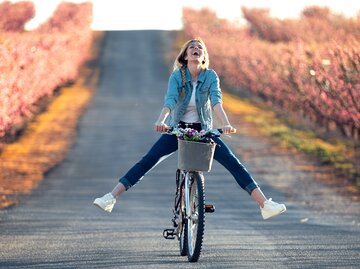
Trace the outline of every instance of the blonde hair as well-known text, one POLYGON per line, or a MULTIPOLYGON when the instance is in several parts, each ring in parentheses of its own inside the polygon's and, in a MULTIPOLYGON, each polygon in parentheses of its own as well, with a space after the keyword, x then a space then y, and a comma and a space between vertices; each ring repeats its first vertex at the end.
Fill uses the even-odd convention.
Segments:
POLYGON ((174 70, 176 70, 178 68, 182 68, 187 66, 187 60, 185 60, 186 55, 188 47, 189 47, 192 42, 196 42, 200 43, 203 48, 204 58, 204 59, 202 62, 201 66, 203 69, 207 69, 209 66, 209 59, 208 54, 204 41, 200 38, 197 38, 189 40, 181 47, 180 51, 174 62, 173 69, 174 70))

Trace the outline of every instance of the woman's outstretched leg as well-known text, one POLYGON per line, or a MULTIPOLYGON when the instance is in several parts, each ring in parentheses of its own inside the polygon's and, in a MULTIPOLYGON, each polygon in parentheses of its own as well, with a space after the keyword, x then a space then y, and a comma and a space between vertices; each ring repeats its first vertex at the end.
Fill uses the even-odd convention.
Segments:
POLYGON ((233 153, 227 146, 220 138, 213 138, 217 144, 214 156, 214 158, 228 170, 234 177, 240 187, 247 191, 253 199, 259 205, 262 217, 265 219, 278 215, 286 211, 286 206, 272 201, 272 199, 267 199, 265 195, 245 167, 241 163, 233 153))
POLYGON ((152 147, 146 155, 130 169, 123 177, 119 179, 119 183, 114 187, 112 191, 99 198, 95 198, 94 205, 108 212, 111 212, 116 202, 116 200, 121 194, 134 185, 147 173, 166 157, 172 153, 177 150, 177 137, 173 135, 163 134, 152 147))

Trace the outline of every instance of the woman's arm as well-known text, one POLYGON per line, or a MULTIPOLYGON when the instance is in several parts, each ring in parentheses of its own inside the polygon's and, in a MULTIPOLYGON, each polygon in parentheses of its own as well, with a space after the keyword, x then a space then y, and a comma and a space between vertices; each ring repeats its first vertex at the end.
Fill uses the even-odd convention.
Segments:
POLYGON ((224 134, 235 133, 236 131, 236 129, 232 127, 225 112, 221 103, 217 103, 213 108, 214 111, 216 116, 219 118, 222 123, 223 127, 222 126, 223 132, 224 134))
POLYGON ((163 132, 167 131, 168 127, 165 123, 166 120, 170 113, 170 109, 167 107, 163 107, 158 118, 158 119, 155 123, 154 130, 158 132, 163 132))

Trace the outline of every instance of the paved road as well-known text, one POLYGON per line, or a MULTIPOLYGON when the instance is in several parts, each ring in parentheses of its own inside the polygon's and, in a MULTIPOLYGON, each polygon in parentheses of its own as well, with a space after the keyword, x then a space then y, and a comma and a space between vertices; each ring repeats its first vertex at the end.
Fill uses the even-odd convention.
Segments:
MULTIPOLYGON (((285 182, 284 173, 288 178, 289 185, 294 183, 301 173, 290 169, 292 160, 281 155, 254 154, 248 159, 249 169, 259 181, 267 194, 277 200, 287 202, 289 212, 266 222, 261 219, 258 208, 222 167, 215 163, 212 172, 206 175, 207 200, 216 204, 217 212, 206 217, 206 232, 202 255, 198 263, 189 265, 183 257, 178 256, 178 247, 176 241, 162 239, 162 229, 170 227, 172 196, 174 189, 174 170, 176 166, 176 155, 172 156, 153 170, 119 200, 112 214, 103 213, 92 205, 93 199, 107 191, 117 182, 117 178, 145 153, 158 135, 152 131, 152 125, 158 115, 166 87, 169 68, 162 61, 170 45, 172 33, 157 31, 108 32, 100 62, 102 73, 97 92, 79 125, 79 136, 65 161, 49 173, 39 188, 19 206, 0 212, 0 268, 170 268, 360 268, 360 234, 358 210, 346 212, 329 208, 320 214, 289 194, 294 193, 285 182)), ((234 136, 226 139, 237 149, 241 149, 245 152, 263 152, 269 145, 249 136, 234 136)), ((355 208, 350 202, 348 208, 355 208)))

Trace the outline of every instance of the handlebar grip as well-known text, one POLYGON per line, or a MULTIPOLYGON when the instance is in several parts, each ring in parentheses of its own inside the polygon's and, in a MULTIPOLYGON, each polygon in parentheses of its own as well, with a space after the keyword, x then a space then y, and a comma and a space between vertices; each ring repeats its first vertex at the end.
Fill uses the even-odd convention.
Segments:
MULTIPOLYGON (((237 131, 234 127, 233 130, 229 133, 231 134, 235 134, 237 131)), ((221 128, 216 129, 220 132, 219 133, 223 134, 223 129, 221 128)))

